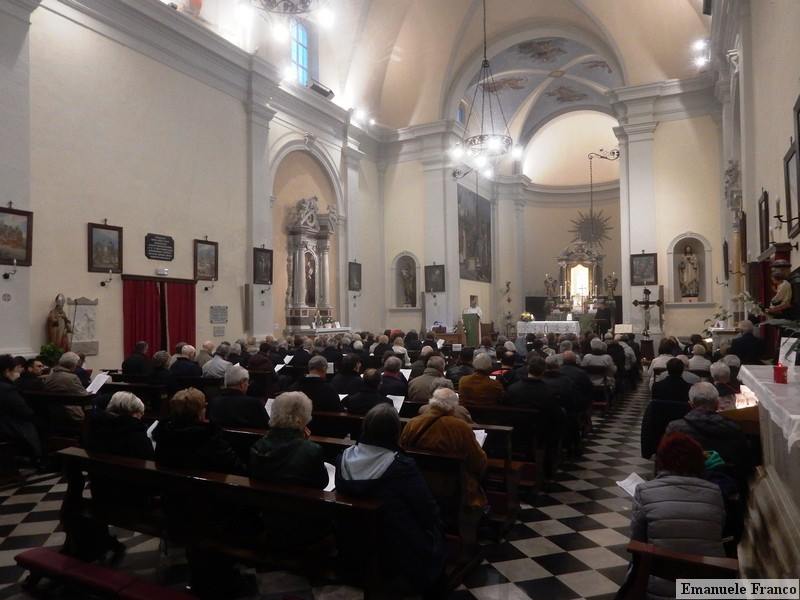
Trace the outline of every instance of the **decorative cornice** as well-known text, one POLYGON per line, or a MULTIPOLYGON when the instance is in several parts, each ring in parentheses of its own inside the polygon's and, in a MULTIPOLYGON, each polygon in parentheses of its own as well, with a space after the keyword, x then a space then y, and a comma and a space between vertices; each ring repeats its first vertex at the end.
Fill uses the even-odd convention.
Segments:
POLYGON ((25 23, 30 23, 30 14, 40 5, 40 0, 0 0, 0 13, 8 15, 25 23))
POLYGON ((682 80, 676 79, 614 89, 608 93, 614 111, 620 124, 624 126, 690 118, 705 115, 712 115, 720 111, 720 106, 714 95, 713 78, 707 74, 699 77, 682 80))

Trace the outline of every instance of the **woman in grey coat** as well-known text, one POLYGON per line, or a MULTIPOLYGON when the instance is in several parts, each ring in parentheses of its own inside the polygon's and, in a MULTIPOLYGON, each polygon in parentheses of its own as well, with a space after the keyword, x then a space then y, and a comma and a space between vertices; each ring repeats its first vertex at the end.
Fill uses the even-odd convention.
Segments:
MULTIPOLYGON (((701 478, 704 468, 705 457, 702 447, 690 437, 682 433, 674 433, 665 436, 659 445, 656 455, 657 477, 636 487, 633 499, 631 529, 631 538, 669 550, 690 554, 720 557, 725 557, 722 539, 725 516, 724 502, 718 485, 701 478)), ((651 576, 648 588, 648 598, 655 600, 675 598, 675 583, 651 576)))

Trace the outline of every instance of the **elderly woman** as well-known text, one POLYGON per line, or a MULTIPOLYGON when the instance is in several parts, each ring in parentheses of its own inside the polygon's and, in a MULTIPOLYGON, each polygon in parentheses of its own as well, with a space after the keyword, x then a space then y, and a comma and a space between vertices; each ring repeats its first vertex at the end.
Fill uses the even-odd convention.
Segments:
POLYGON ((476 354, 473 363, 474 373, 464 376, 459 381, 459 390, 461 401, 465 404, 496 405, 503 399, 504 389, 501 383, 489 377, 492 370, 492 361, 487 353, 476 354))
POLYGON ((467 503, 470 508, 480 509, 486 505, 486 498, 480 485, 480 481, 487 464, 486 454, 477 442, 471 427, 461 418, 455 414, 458 403, 458 396, 452 389, 440 388, 435 391, 429 403, 430 409, 409 421, 403 430, 400 443, 404 449, 416 449, 464 457, 467 480, 467 503))
MULTIPOLYGON (((703 449, 695 440, 682 433, 673 433, 664 437, 658 447, 656 455, 657 478, 640 484, 634 492, 631 521, 631 539, 653 544, 663 549, 698 555, 725 557, 722 541, 725 513, 723 500, 719 486, 702 478, 705 460, 703 449)), ((675 583, 651 576, 648 591, 648 599, 675 598, 675 583)))
POLYGON ((730 369, 728 365, 721 361, 712 363, 709 370, 715 387, 719 395, 718 407, 718 411, 724 411, 736 408, 736 396, 737 390, 730 384, 730 369))
MULTIPOLYGON (((348 495, 376 498, 383 501, 384 507, 380 530, 386 552, 381 558, 383 576, 399 578, 397 587, 392 581, 391 589, 408 588, 409 592, 425 593, 439 579, 443 571, 445 555, 444 537, 437 504, 414 460, 399 452, 400 420, 397 413, 390 405, 381 404, 372 408, 364 419, 363 430, 359 443, 347 449, 337 460, 336 489, 348 495)), ((345 532, 342 541, 346 547, 348 537, 345 532)))
MULTIPOLYGON (((436 391, 440 389, 445 389, 454 390, 454 386, 452 381, 444 376, 433 380, 430 385, 429 397, 432 398, 436 391)), ((463 420, 467 423, 471 425, 474 423, 468 410, 460 404, 457 404, 452 415, 463 420)), ((430 410, 432 406, 429 399, 429 403, 421 406, 418 412, 420 415, 424 414, 430 410)), ((456 398, 458 402, 458 397, 456 394, 456 398)))
POLYGON ((250 453, 250 466, 251 476, 262 480, 306 486, 323 490, 328 484, 328 474, 324 464, 324 455, 320 446, 308 440, 311 434, 307 427, 312 415, 312 404, 307 395, 301 392, 287 392, 278 396, 273 403, 269 432, 254 444, 250 453))
POLYGON ((607 347, 605 343, 598 338, 594 338, 589 342, 590 349, 590 353, 585 355, 581 363, 582 367, 593 366, 605 366, 605 376, 597 374, 591 374, 592 383, 596 386, 601 386, 605 384, 613 384, 614 378, 617 368, 612 358, 607 352, 607 347))
POLYGON ((404 339, 402 336, 398 336, 393 340, 393 344, 391 350, 402 360, 405 367, 411 367, 411 361, 407 351, 405 347, 404 339))
POLYGON ((104 411, 96 411, 90 414, 86 442, 87 449, 91 451, 144 459, 154 459, 154 452, 152 444, 147 435, 147 428, 141 420, 145 411, 145 407, 142 401, 133 393, 124 391, 114 393, 104 411))
POLYGON ((149 378, 149 382, 155 385, 163 385, 168 386, 172 384, 172 376, 169 369, 170 356, 168 352, 162 350, 155 353, 152 359, 152 370, 149 378))
POLYGON ((708 371, 711 365, 711 361, 706 358, 706 347, 702 344, 695 344, 692 348, 692 355, 689 361, 689 369, 695 371, 708 371))

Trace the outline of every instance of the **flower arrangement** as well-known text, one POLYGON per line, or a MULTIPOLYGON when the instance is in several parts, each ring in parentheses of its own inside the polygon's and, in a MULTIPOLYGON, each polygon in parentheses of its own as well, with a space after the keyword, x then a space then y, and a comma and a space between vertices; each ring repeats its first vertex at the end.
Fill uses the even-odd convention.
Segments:
POLYGON ((523 312, 520 316, 520 321, 525 322, 529 322, 533 321, 533 316, 531 313, 527 312, 523 312))

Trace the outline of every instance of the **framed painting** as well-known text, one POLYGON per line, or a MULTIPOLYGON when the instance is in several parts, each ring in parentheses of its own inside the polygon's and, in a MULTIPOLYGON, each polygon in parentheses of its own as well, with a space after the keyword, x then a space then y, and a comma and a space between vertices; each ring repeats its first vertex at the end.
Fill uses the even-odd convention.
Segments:
POLYGON ((193 242, 194 246, 194 277, 195 281, 216 281, 218 278, 218 243, 212 241, 195 239, 193 242))
POLYGON ((739 221, 740 243, 740 249, 741 263, 745 264, 749 261, 748 254, 747 222, 747 216, 745 211, 741 211, 739 221))
MULTIPOLYGON (((800 94, 793 107, 794 138, 795 156, 793 170, 794 168, 794 193, 791 213, 787 210, 787 215, 793 215, 800 218, 800 94)), ((796 225, 792 226, 791 219, 789 222, 789 234, 790 238, 797 236, 800 231, 800 219, 798 219, 796 225)), ((787 207, 789 206, 788 193, 787 191, 787 207)))
POLYGON ((356 262, 348 262, 348 291, 360 292, 362 289, 362 277, 361 264, 356 262))
POLYGON ((253 248, 253 284, 262 285, 272 285, 273 265, 273 249, 253 248))
POLYGON ((441 293, 445 292, 445 269, 444 265, 426 265, 424 270, 425 282, 425 291, 429 293, 441 293))
POLYGON ((88 223, 88 271, 102 273, 122 273, 123 267, 123 231, 122 227, 111 226, 106 224, 88 223))
POLYGON ((730 275, 729 254, 729 249, 727 240, 724 240, 723 245, 722 251, 723 263, 723 268, 724 280, 727 281, 730 275))
POLYGON ((459 246, 459 266, 461 279, 484 282, 491 282, 492 278, 492 229, 491 225, 492 207, 490 201, 460 184, 457 189, 459 246))
POLYGON ((770 224, 769 220, 770 216, 769 209, 769 198, 767 190, 762 190, 762 193, 758 201, 758 217, 759 239, 759 250, 762 254, 769 247, 770 241, 769 235, 770 233, 770 224))
POLYGON ((631 285, 636 286, 656 285, 658 283, 657 266, 657 253, 642 253, 630 256, 631 285))
POLYGON ((800 184, 798 180, 799 169, 798 144, 793 140, 783 159, 783 167, 785 186, 785 197, 786 217, 788 224, 788 232, 789 238, 795 238, 800 232, 800 202, 798 199, 798 188, 800 184))
POLYGON ((33 212, 24 211, 11 208, 0 208, 0 265, 32 266, 32 234, 33 212))

